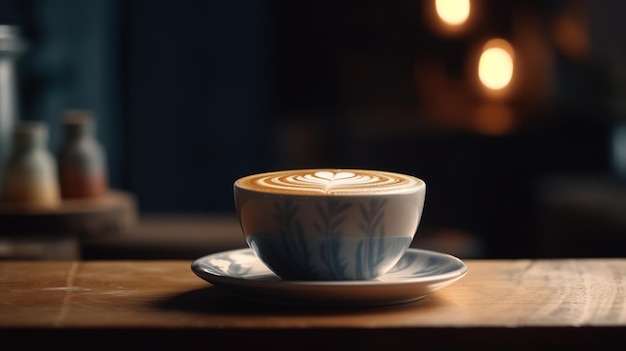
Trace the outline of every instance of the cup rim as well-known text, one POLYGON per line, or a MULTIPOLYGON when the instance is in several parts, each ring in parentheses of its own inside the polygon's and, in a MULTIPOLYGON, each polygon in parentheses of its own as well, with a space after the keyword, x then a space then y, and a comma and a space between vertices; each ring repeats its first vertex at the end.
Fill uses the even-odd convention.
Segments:
POLYGON ((272 196, 282 197, 291 196, 314 197, 350 197, 408 195, 418 193, 425 190, 426 186, 426 182, 422 179, 409 174, 392 171, 377 169, 353 168, 293 168, 254 173, 240 177, 234 181, 233 186, 235 190, 240 190, 272 196), (255 188, 245 184, 246 180, 256 177, 266 177, 283 174, 306 172, 316 173, 319 172, 351 172, 355 173, 372 172, 382 175, 391 176, 398 176, 410 184, 399 185, 380 188, 354 190, 344 189, 336 189, 331 191, 319 189, 318 191, 313 191, 310 187, 305 190, 296 187, 287 189, 288 188, 275 189, 269 188, 265 189, 255 188))

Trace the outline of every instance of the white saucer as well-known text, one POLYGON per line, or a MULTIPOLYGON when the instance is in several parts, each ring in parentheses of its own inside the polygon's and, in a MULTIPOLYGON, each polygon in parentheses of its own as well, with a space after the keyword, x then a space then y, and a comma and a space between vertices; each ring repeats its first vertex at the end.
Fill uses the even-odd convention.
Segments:
POLYGON ((467 272, 467 267, 463 261, 451 255, 419 249, 408 249, 404 256, 390 272, 374 280, 358 281, 283 281, 267 268, 249 248, 245 248, 212 254, 199 258, 192 263, 191 268, 196 275, 217 287, 227 290, 244 298, 269 303, 305 305, 349 306, 384 305, 404 303, 421 299, 433 292, 443 288, 464 277, 467 272))

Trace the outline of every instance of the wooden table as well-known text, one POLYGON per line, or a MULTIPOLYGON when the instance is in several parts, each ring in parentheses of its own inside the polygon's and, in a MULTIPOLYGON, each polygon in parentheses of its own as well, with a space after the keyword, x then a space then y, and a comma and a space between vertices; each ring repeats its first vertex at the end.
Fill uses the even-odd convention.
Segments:
POLYGON ((348 342, 352 349, 393 349, 392 344, 404 345, 418 351, 422 346, 475 347, 482 349, 525 349, 539 345, 556 345, 577 348, 594 348, 626 344, 626 259, 557 259, 553 260, 466 260, 469 272, 463 279, 418 301, 385 307, 334 309, 272 306, 246 301, 223 292, 197 277, 190 269, 191 261, 178 260, 142 261, 0 261, 0 339, 3 345, 19 345, 18 349, 52 348, 97 350, 207 349, 241 349, 245 347, 306 350, 344 349, 348 342))

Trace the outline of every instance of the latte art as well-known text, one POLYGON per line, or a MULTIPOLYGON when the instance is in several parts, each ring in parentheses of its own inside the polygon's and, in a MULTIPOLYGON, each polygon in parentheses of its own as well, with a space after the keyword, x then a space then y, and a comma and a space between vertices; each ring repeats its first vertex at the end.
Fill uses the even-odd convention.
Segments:
POLYGON ((423 185, 422 181, 412 176, 389 172, 372 170, 313 169, 309 170, 290 170, 271 172, 247 176, 235 181, 237 186, 251 190, 276 193, 282 193, 312 195, 318 194, 323 195, 348 195, 386 193, 411 193, 423 185))

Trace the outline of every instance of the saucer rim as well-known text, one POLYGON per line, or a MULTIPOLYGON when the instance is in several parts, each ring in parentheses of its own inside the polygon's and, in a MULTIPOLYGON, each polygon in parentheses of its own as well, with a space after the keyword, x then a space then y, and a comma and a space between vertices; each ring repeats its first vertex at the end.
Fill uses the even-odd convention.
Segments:
MULTIPOLYGON (((346 304, 345 298, 335 298, 334 293, 339 291, 342 295, 346 295, 346 291, 351 291, 361 295, 372 295, 367 297, 362 296, 356 301, 347 305, 387 305, 403 303, 419 300, 436 291, 440 290, 461 279, 468 273, 468 267, 461 259, 450 254, 429 250, 414 248, 407 249, 407 253, 435 256, 455 263, 458 267, 449 272, 418 277, 402 277, 389 281, 379 280, 388 274, 372 280, 342 281, 298 281, 282 280, 268 269, 268 274, 256 275, 254 279, 215 274, 208 272, 202 268, 208 258, 223 254, 249 252, 256 257, 250 248, 241 248, 217 252, 203 256, 194 260, 191 265, 191 270, 199 277, 216 287, 229 291, 246 299, 275 304, 302 305, 327 305, 346 304), (310 294, 301 294, 307 287, 321 293, 320 297, 315 294, 311 300, 310 294), (373 291, 387 290, 384 297, 378 298, 373 291), (290 298, 284 299, 286 293, 290 293, 290 298), (390 293, 389 289, 396 291, 390 293)), ((257 258, 259 265, 263 263, 257 258)))

